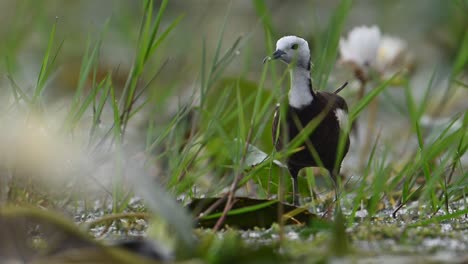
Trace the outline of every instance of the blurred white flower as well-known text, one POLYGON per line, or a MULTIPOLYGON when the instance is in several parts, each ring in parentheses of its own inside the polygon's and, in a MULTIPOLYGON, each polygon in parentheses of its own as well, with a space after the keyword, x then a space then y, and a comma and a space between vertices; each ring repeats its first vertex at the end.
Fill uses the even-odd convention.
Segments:
POLYGON ((379 28, 375 25, 370 27, 364 26, 356 27, 349 32, 347 39, 342 38, 340 39, 339 48, 340 53, 342 62, 354 64, 359 69, 366 72, 367 68, 376 66, 377 55, 380 43, 381 37, 381 33, 379 28))
POLYGON ((375 25, 370 27, 366 26, 362 26, 356 27, 349 32, 347 39, 340 38, 339 49, 341 57, 341 62, 353 65, 355 76, 362 82, 367 82, 371 77, 371 72, 378 73, 381 77, 386 78, 393 75, 399 70, 410 67, 412 59, 407 52, 407 43, 403 40, 397 37, 385 35, 382 36, 379 28, 375 25))
POLYGON ((399 38, 390 36, 384 35, 381 39, 377 55, 376 62, 376 67, 379 72, 384 73, 389 71, 393 71, 397 70, 398 66, 402 66, 400 64, 404 63, 404 59, 407 46, 407 43, 403 40, 399 38))

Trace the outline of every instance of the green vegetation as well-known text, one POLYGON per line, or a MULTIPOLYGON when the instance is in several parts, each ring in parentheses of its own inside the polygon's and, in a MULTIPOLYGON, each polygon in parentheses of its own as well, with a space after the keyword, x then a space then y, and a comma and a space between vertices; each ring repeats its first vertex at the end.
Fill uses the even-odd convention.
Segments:
MULTIPOLYGON (((230 32, 234 2, 224 9, 223 22, 216 25, 216 42, 203 32, 190 33, 194 43, 173 43, 187 16, 169 1, 145 0, 137 3, 122 1, 127 15, 111 15, 94 31, 86 33, 86 41, 69 34, 65 16, 51 19, 48 1, 16 4, 6 3, 20 16, 35 10, 27 22, 31 28, 15 18, 9 31, 1 30, 0 58, 3 62, 0 98, 0 149, 0 257, 7 259, 29 259, 36 263, 109 262, 133 263, 147 260, 107 243, 144 235, 155 242, 168 257, 178 263, 280 263, 327 262, 333 258, 346 257, 356 261, 388 256, 414 256, 416 261, 428 261, 418 256, 438 249, 420 247, 428 238, 455 241, 455 248, 438 247, 453 253, 447 261, 458 261, 468 247, 468 175, 467 171, 468 129, 467 95, 468 77, 468 30, 462 26, 467 24, 467 1, 450 1, 444 10, 453 29, 444 36, 448 67, 437 66, 431 73, 422 72, 416 81, 415 70, 398 70, 390 78, 376 77, 367 83, 367 92, 358 100, 352 87, 342 90, 350 108, 350 120, 362 125, 356 129, 349 125, 353 141, 344 167, 339 206, 333 202, 333 185, 323 170, 304 170, 300 182, 303 206, 315 214, 310 222, 298 221, 297 225, 284 225, 305 209, 290 210, 283 204, 290 200, 290 177, 280 162, 306 139, 298 136, 285 151, 275 152, 271 142, 272 113, 277 102, 285 103, 288 81, 287 70, 281 65, 268 64, 255 68, 263 56, 273 53, 275 40, 282 36, 271 7, 266 1, 254 1, 248 5, 260 26, 246 35, 230 32), (273 204, 278 205, 273 217, 280 220, 268 229, 253 228, 247 232, 223 226, 223 217, 260 213, 273 204), (219 197, 220 207, 205 208, 201 215, 195 215, 186 208, 195 198, 219 197), (21 60, 22 47, 28 47, 32 33, 38 39, 42 61, 21 60), (124 53, 128 65, 109 62, 113 56, 121 57, 113 43, 118 34, 124 35, 131 52, 124 53), (242 195, 263 200, 257 204, 234 208, 242 195), (376 99, 380 101, 377 111, 382 120, 365 123, 376 99), (199 219, 215 221, 213 229, 194 228, 199 219), (263 35, 265 46, 256 51, 254 35, 263 35), (186 56, 197 62, 185 66, 176 60, 186 56), (368 136, 366 126, 376 127, 375 134, 368 136), (325 211, 334 207, 334 214, 321 218, 325 211), (387 247, 388 240, 400 246, 387 247), (11 250, 19 244, 20 251, 11 250)), ((355 4, 350 0, 342 0, 324 18, 327 26, 309 33, 313 62, 314 86, 333 91, 345 81, 354 82, 353 74, 343 77, 343 66, 338 66, 339 42, 349 28, 351 13, 355 4)), ((316 122, 304 128, 312 132, 316 122)), ((295 33, 294 25, 290 25, 289 33, 295 33)), ((418 49, 410 42, 408 49, 418 49)))

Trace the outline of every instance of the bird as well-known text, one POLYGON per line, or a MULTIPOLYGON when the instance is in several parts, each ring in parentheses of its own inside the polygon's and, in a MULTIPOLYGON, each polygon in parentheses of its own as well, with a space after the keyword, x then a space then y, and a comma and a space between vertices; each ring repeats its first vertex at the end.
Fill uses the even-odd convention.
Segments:
POLYGON ((297 151, 286 157, 286 164, 292 178, 293 188, 293 205, 299 206, 298 182, 297 178, 300 170, 307 167, 323 167, 328 171, 335 185, 335 199, 338 199, 338 192, 337 179, 342 162, 349 149, 350 141, 347 133, 348 107, 345 100, 337 94, 348 84, 346 83, 334 92, 319 91, 313 90, 311 75, 311 58, 308 42, 302 38, 295 36, 284 36, 277 41, 274 53, 264 59, 263 63, 274 60, 279 60, 289 65, 291 84, 288 95, 288 102, 284 118, 280 118, 280 104, 276 106, 273 119, 272 132, 273 145, 279 151, 283 149, 286 144, 300 134, 311 121, 318 120, 318 125, 308 135, 297 151), (342 156, 338 157, 338 149, 341 134, 345 140, 342 156))

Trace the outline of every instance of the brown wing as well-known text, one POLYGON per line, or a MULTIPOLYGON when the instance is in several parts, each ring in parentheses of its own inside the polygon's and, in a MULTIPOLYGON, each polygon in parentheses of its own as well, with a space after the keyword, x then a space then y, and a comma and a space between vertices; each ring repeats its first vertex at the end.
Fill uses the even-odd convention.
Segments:
POLYGON ((281 149, 282 145, 282 143, 280 139, 280 124, 279 126, 280 120, 280 104, 277 104, 275 108, 273 119, 272 130, 272 142, 274 146, 277 150, 281 149))
POLYGON ((347 114, 348 112, 348 107, 346 101, 340 96, 335 93, 325 92, 319 92, 319 96, 323 97, 325 102, 327 102, 328 106, 327 105, 328 109, 333 109, 333 115, 335 115, 338 122, 341 128, 343 129, 342 125, 347 124, 343 122, 349 122, 347 114), (340 118, 338 114, 338 109, 340 109, 344 111, 345 115, 340 115, 343 119, 344 120, 340 120, 340 118))
POLYGON ((334 93, 333 93, 321 91, 319 92, 318 92, 321 97, 322 95, 325 99, 325 102, 328 102, 330 105, 327 106, 331 109, 337 108, 340 108, 348 112, 348 108, 345 100, 340 96, 334 93))

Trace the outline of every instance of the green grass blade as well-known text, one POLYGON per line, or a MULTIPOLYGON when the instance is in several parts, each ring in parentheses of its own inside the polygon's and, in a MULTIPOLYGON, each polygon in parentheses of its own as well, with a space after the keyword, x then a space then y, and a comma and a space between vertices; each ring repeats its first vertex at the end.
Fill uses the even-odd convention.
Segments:
POLYGON ((352 4, 352 0, 341 0, 338 6, 334 12, 332 18, 329 23, 326 33, 326 37, 324 41, 323 40, 324 45, 316 53, 321 55, 316 62, 316 66, 314 70, 314 79, 316 82, 317 87, 321 88, 325 87, 332 69, 334 67, 338 51, 339 42, 346 20, 348 14, 352 4))
MULTIPOLYGON (((264 0, 254 0, 253 3, 258 17, 260 18, 263 25, 265 34, 271 36, 271 35, 275 36, 272 20, 272 17, 264 0)), ((272 52, 274 50, 268 50, 272 52)), ((267 46, 269 46, 268 43, 267 46)))
POLYGON ((222 46, 222 42, 228 19, 232 4, 232 2, 229 2, 226 13, 224 16, 223 24, 222 24, 217 43, 213 59, 212 64, 213 68, 215 66, 218 61, 220 53, 221 48, 222 46))
POLYGON ((142 36, 144 40, 142 43, 142 48, 145 50, 144 53, 141 53, 142 58, 140 60, 143 64, 140 65, 142 68, 145 61, 147 61, 151 55, 151 48, 146 48, 153 44, 156 38, 162 16, 167 6, 168 0, 163 0, 160 5, 156 19, 153 27, 151 29, 152 20, 153 2, 152 0, 148 2, 148 7, 145 11, 146 22, 144 28, 145 30, 142 36))
POLYGON ((149 50, 149 51, 148 55, 151 56, 157 49, 161 44, 180 22, 184 17, 184 15, 180 15, 167 27, 154 43, 149 50))
POLYGON ((51 69, 63 45, 64 41, 61 42, 57 48, 54 55, 52 53, 52 49, 54 45, 55 40, 57 19, 53 25, 50 35, 47 48, 43 58, 34 93, 31 100, 34 105, 40 97, 45 88, 45 84, 50 74, 52 69, 51 69))
POLYGON ((71 121, 72 126, 71 129, 73 129, 74 125, 76 125, 81 118, 88 109, 91 104, 96 98, 96 97, 100 90, 102 90, 105 86, 105 85, 109 83, 110 76, 108 75, 107 75, 104 80, 103 80, 99 83, 97 87, 96 87, 90 92, 74 115, 72 120, 71 121))
POLYGON ((413 126, 413 128, 416 132, 417 137, 420 149, 424 149, 424 144, 423 137, 421 132, 421 128, 419 120, 418 108, 416 105, 414 98, 412 94, 410 85, 408 81, 406 81, 405 84, 405 92, 408 111, 409 112, 410 122, 413 126))
POLYGON ((110 92, 112 105, 113 114, 113 118, 114 126, 113 124, 114 136, 115 139, 120 145, 122 137, 121 124, 120 113, 118 104, 117 99, 115 95, 115 91, 113 86, 111 84, 110 88, 110 92))
MULTIPOLYGON (((348 125, 351 126, 352 122, 357 118, 362 110, 364 110, 367 105, 379 94, 389 86, 392 82, 399 74, 400 73, 398 73, 394 75, 389 79, 385 81, 375 88, 373 89, 364 97, 350 110, 349 115, 349 119, 350 121, 348 125)), ((350 131, 350 126, 348 130, 350 131)))
POLYGON ((457 77, 463 69, 465 69, 468 62, 468 29, 465 29, 465 33, 456 58, 453 67, 453 77, 457 77))
MULTIPOLYGON (((272 200, 263 203, 251 206, 247 206, 242 208, 230 210, 227 214, 227 216, 237 215, 246 214, 244 213, 254 212, 264 208, 266 208, 278 202, 277 200, 272 200)), ((206 220, 215 219, 221 217, 223 213, 221 211, 220 213, 216 213, 201 217, 202 220, 206 220)))
POLYGON ((11 87, 15 98, 15 102, 18 103, 19 103, 20 100, 24 100, 27 104, 30 104, 31 103, 31 99, 29 97, 19 86, 13 78, 11 74, 8 74, 7 77, 10 82, 11 87))

